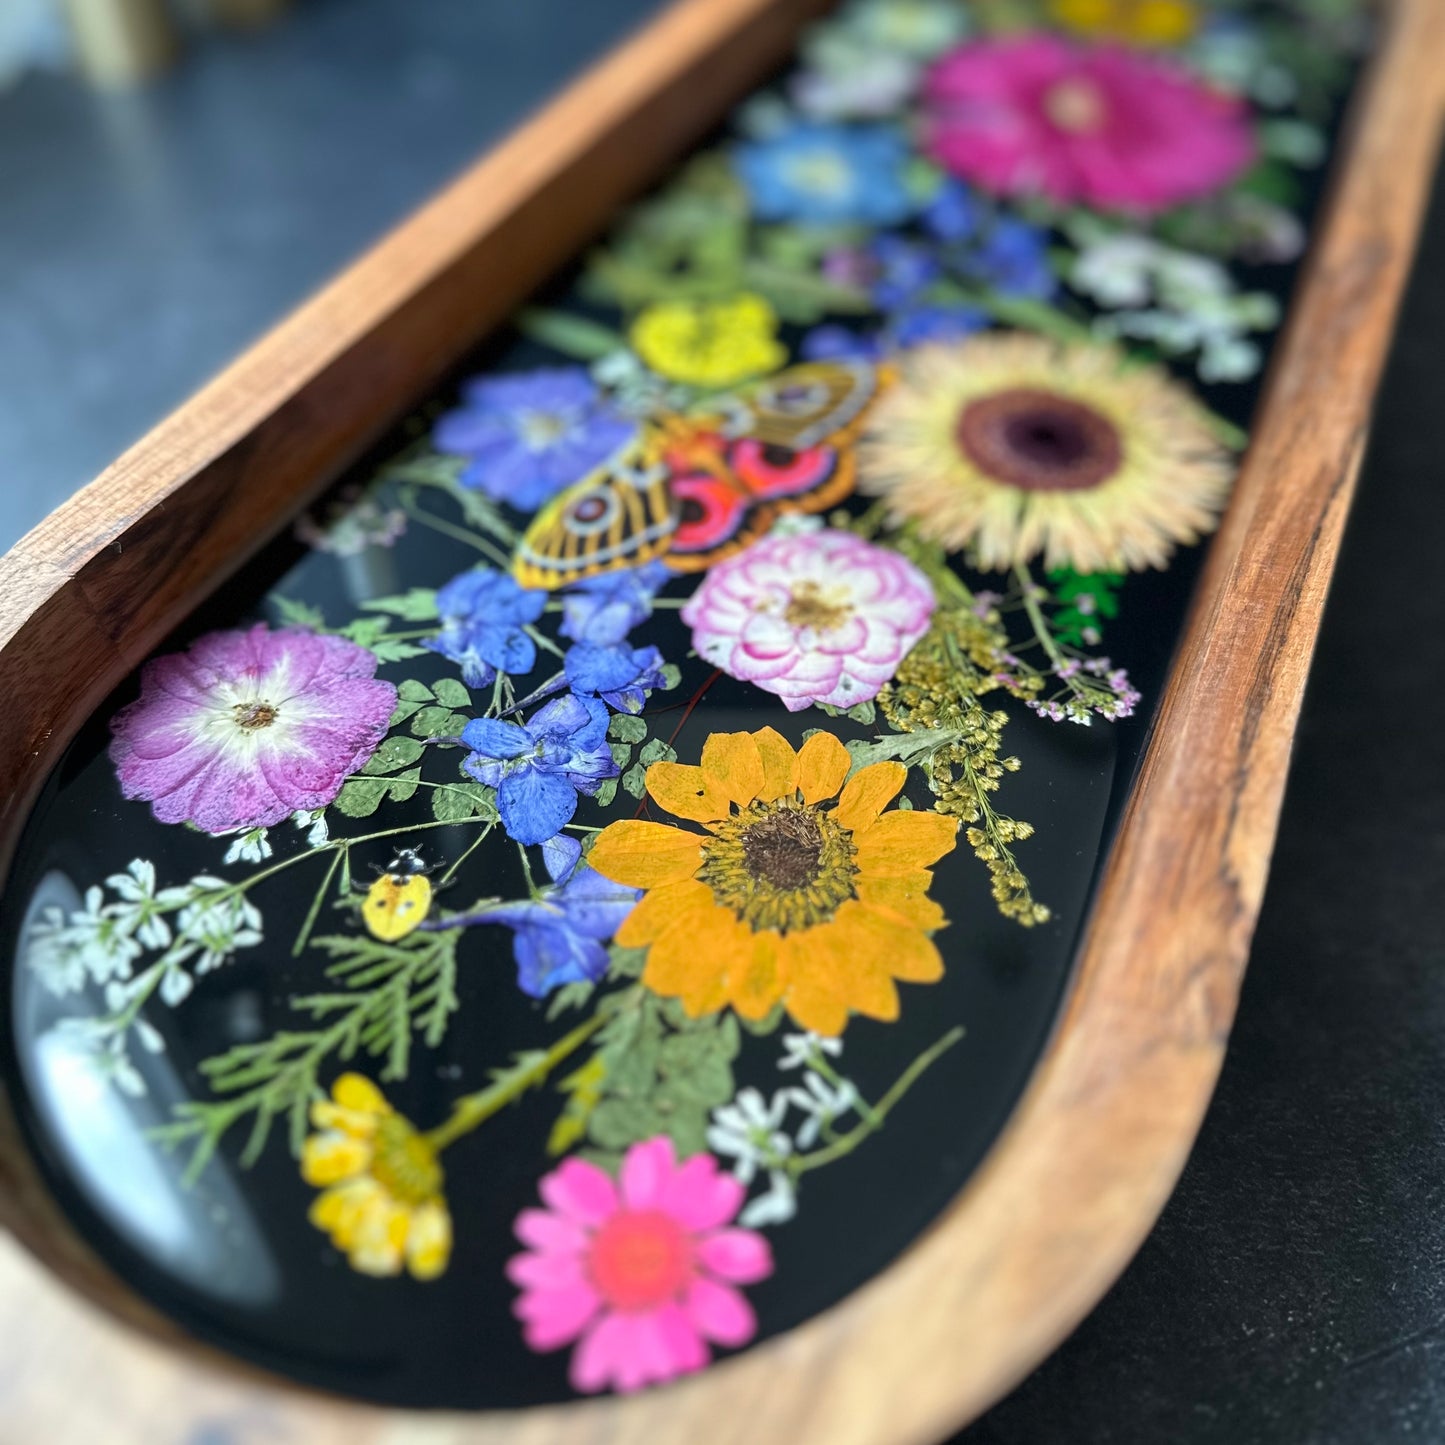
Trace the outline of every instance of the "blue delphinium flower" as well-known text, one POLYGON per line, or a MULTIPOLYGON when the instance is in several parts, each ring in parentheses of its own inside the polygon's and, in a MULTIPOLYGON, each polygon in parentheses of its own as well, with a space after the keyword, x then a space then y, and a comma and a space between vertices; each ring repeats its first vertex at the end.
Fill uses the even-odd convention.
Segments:
POLYGON ((880 309, 887 311, 909 303, 940 277, 941 269, 939 261, 931 248, 897 235, 886 234, 876 237, 866 251, 874 275, 869 290, 872 298, 880 309))
POLYGON ((885 329, 885 335, 893 347, 904 349, 928 343, 945 343, 963 338, 987 327, 991 318, 981 309, 964 305, 921 304, 901 311, 894 315, 885 329))
POLYGON ((923 209, 919 219, 924 230, 940 241, 955 242, 968 239, 978 231, 982 217, 982 208, 970 189, 958 180, 946 177, 923 209))
POLYGON ((654 561, 640 567, 607 573, 578 582, 563 598, 563 620, 559 628, 559 634, 572 640, 606 646, 622 642, 631 630, 651 615, 655 593, 674 574, 664 562, 654 561))
POLYGON ((640 897, 640 891, 615 883, 580 862, 581 844, 573 838, 560 835, 543 842, 543 858, 553 885, 542 889, 537 898, 496 905, 466 916, 438 920, 438 928, 491 922, 513 928, 518 987, 529 996, 541 998, 562 985, 580 981, 598 982, 606 973, 609 961, 605 946, 640 897))
POLYGON ((887 126, 801 123, 779 133, 739 146, 734 156, 736 170, 749 192, 755 213, 760 220, 825 224, 862 223, 885 226, 905 221, 916 206, 903 178, 909 151, 904 137, 887 126))
POLYGON ((1048 232, 1026 222, 1006 217, 996 219, 971 249, 957 258, 958 269, 963 276, 1006 296, 1020 296, 1043 300, 1051 298, 1058 289, 1058 281, 1048 258, 1048 232))
POLYGON ((801 339, 799 350, 802 359, 810 361, 857 359, 872 361, 880 359, 884 351, 884 345, 880 333, 861 333, 839 323, 825 323, 810 329, 801 339))
POLYGON ((518 723, 492 718, 472 719, 461 732, 461 741, 471 750, 462 767, 479 782, 496 789, 499 818, 508 836, 523 844, 537 844, 553 837, 576 813, 578 792, 594 796, 605 779, 616 777, 620 771, 607 742, 608 710, 602 701, 569 693, 543 705, 528 722, 518 723))
POLYGON ((422 644, 460 664, 463 681, 472 688, 491 682, 499 670, 514 676, 529 673, 536 660, 535 644, 522 628, 540 618, 546 603, 546 592, 522 589, 510 576, 488 567, 481 567, 457 576, 438 590, 436 598, 441 626, 438 635, 422 644))
POLYGON ((611 406, 582 367, 561 367, 473 379, 463 390, 463 405, 440 418, 433 437, 438 450, 470 458, 460 482, 523 511, 534 510, 610 458, 636 434, 636 423, 611 406))
POLYGON ((564 660, 564 668, 568 684, 575 694, 599 698, 618 712, 639 713, 645 705, 647 690, 662 686, 663 654, 654 646, 635 649, 623 644, 603 647, 588 643, 579 643, 568 651, 564 660))

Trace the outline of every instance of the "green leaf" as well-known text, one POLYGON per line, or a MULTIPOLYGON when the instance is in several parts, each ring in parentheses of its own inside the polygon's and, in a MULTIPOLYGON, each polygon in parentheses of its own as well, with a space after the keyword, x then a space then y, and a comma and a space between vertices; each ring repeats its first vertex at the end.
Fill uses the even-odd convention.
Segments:
POLYGON ((381 663, 397 662, 411 659, 424 654, 427 650, 411 642, 387 637, 383 637, 372 643, 367 645, 381 663))
POLYGON ((406 621, 423 622, 438 619, 435 589, 413 588, 404 594, 372 599, 361 604, 366 610, 385 612, 406 621))
POLYGON ((406 702, 425 702, 431 700, 433 692, 426 684, 414 679, 406 679, 399 684, 397 689, 399 698, 406 702))
POLYGON ((630 745, 640 742, 647 736, 647 723, 642 718, 627 714, 616 714, 611 719, 608 730, 608 736, 630 745))
POLYGON ((661 688, 669 690, 675 689, 680 684, 682 676, 681 669, 676 664, 668 663, 661 668, 661 688))
POLYGON ((631 748, 629 744, 613 742, 608 745, 612 756, 619 769, 627 766, 631 758, 631 748))
POLYGON ((421 771, 420 767, 415 767, 399 775, 388 789, 390 799, 394 802, 406 802, 417 792, 421 771))
POLYGON ((437 701, 454 709, 468 709, 473 705, 470 691, 458 680, 448 677, 444 677, 436 683, 434 693, 437 701))
POLYGON ((646 1101, 614 1098, 603 1099, 592 1113, 588 1126, 588 1137, 596 1144, 606 1149, 625 1150, 633 1144, 654 1136, 663 1130, 662 1122, 656 1110, 646 1101))
POLYGON ((355 818, 365 818, 375 813, 388 787, 387 781, 371 778, 354 778, 345 783, 335 801, 334 806, 345 815, 355 818))
POLYGON ((324 631, 326 626, 324 615, 319 608, 297 600, 276 596, 270 599, 284 625, 304 628, 314 631, 324 631))
POLYGON ((424 751, 423 744, 405 735, 393 734, 384 740, 370 760, 360 770, 368 776, 390 773, 418 762, 424 751))
POLYGON ((552 309, 531 308, 523 311, 517 319, 517 325, 524 335, 566 355, 582 360, 594 360, 625 347, 625 338, 611 328, 574 313, 552 309))
POLYGON ((611 805, 615 798, 619 781, 615 778, 611 778, 604 781, 599 788, 594 799, 598 806, 604 808, 611 805))
POLYGON ((647 948, 627 948, 614 944, 609 947, 609 964, 608 977, 616 979, 635 979, 641 977, 647 954, 647 948))
POLYGON ((456 713, 449 706, 428 706, 420 709, 412 719, 410 729, 415 736, 425 738, 458 736, 469 720, 465 715, 456 713))
POLYGON ((640 764, 635 764, 621 775, 621 785, 632 797, 641 799, 646 790, 646 783, 645 779, 646 769, 640 764))
POLYGON ((646 767, 657 761, 675 761, 677 757, 675 750, 663 740, 654 738, 641 748, 638 757, 639 765, 646 767))
POLYGON ((446 786, 431 789, 432 812, 438 822, 458 822, 474 817, 488 817, 496 815, 493 791, 478 783, 468 781, 451 783, 446 786))

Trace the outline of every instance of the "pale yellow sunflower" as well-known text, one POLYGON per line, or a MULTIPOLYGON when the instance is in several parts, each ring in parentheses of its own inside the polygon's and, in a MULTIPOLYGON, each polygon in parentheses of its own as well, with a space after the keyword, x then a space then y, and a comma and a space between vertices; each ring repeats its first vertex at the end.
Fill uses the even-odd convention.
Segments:
POLYGON ((778 317, 764 297, 749 293, 742 293, 725 300, 672 301, 653 304, 640 313, 630 329, 631 342, 645 365, 665 377, 703 388, 726 387, 780 368, 787 359, 787 348, 777 339, 778 317))
POLYGON ((932 864, 955 847, 956 820, 928 810, 885 810, 904 785, 907 770, 898 762, 877 762, 848 777, 852 757, 834 736, 817 732, 796 752, 778 732, 711 734, 703 745, 700 767, 659 761, 646 772, 647 792, 661 808, 703 827, 704 832, 643 820, 616 821, 601 832, 587 858, 593 869, 615 881, 647 890, 615 936, 621 946, 649 948, 641 981, 660 995, 678 998, 693 1017, 730 1005, 747 1019, 762 1019, 780 1002, 799 1026, 832 1037, 842 1032, 851 1011, 886 1021, 899 1016, 896 980, 927 983, 942 977, 942 960, 929 935, 947 923, 941 907, 927 896, 932 864))
POLYGON ((1181 44, 1192 36, 1199 24, 1200 8, 1190 0, 1049 0, 1050 17, 1064 26, 1081 34, 1120 39, 1137 45, 1172 46, 1181 44))
POLYGON ((955 345, 922 347, 906 355, 898 383, 874 405, 859 452, 859 490, 886 499, 894 522, 912 521, 920 535, 955 551, 968 547, 982 569, 1006 569, 1042 554, 1046 565, 1091 573, 1164 567, 1177 544, 1191 544, 1215 528, 1235 473, 1233 457, 1217 438, 1205 411, 1186 388, 1159 367, 1129 361, 1122 349, 1107 343, 1058 343, 1031 334, 982 334, 955 345))
POLYGON ((358 1074, 347 1073, 335 1080, 330 1101, 317 1101, 311 1108, 311 1121, 320 1132, 307 1137, 302 1150, 301 1171, 306 1182, 323 1190, 309 1209, 310 1222, 326 1232, 356 1271, 377 1276, 396 1275, 404 1265, 416 1279, 433 1279, 445 1270, 451 1253, 452 1226, 443 1191, 443 1171, 431 1143, 407 1120, 393 1110, 375 1084, 358 1074))

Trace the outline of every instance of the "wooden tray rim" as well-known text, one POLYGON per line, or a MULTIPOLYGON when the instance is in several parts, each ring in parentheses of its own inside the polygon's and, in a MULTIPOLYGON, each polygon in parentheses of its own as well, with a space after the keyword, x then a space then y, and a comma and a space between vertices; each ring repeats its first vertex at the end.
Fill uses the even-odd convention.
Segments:
MULTIPOLYGON (((197 1345, 130 1292, 58 1216, 22 1144, 8 1099, 0 1103, 0 1219, 53 1272, 154 1339, 108 1330, 90 1352, 106 1369, 184 1375, 188 1356, 222 1375, 162 1406, 167 1422, 181 1421, 199 1394, 257 1400, 309 1441, 412 1439, 464 1442, 653 1442, 691 1435, 712 1441, 899 1442, 939 1439, 988 1406, 1062 1340, 1120 1273, 1157 1217, 1188 1154, 1218 1073, 1268 865, 1306 672, 1433 166, 1445 95, 1445 8, 1432 0, 1397 0, 1335 164, 1335 181, 1273 363, 1235 496, 1210 552, 1135 788, 1095 898, 1065 1010, 1019 1106, 980 1169, 936 1223, 882 1275, 806 1324, 661 1392, 508 1413, 408 1415, 324 1398, 197 1345)), ((41 777, 95 705, 224 574, 235 569, 461 355, 777 57, 824 0, 682 0, 384 240, 0 558, 0 682, 12 704, 0 718, 0 864, 8 862, 41 777)))

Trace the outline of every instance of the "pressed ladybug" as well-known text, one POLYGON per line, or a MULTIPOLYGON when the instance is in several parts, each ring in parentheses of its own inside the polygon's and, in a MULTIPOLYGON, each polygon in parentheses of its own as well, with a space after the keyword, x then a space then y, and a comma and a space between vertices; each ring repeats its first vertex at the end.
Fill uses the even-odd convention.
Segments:
POLYGON ((361 907, 362 916, 369 933, 383 942, 395 942, 411 933, 425 920, 431 905, 433 890, 427 875, 429 870, 416 849, 399 849, 387 867, 370 886, 361 907))

